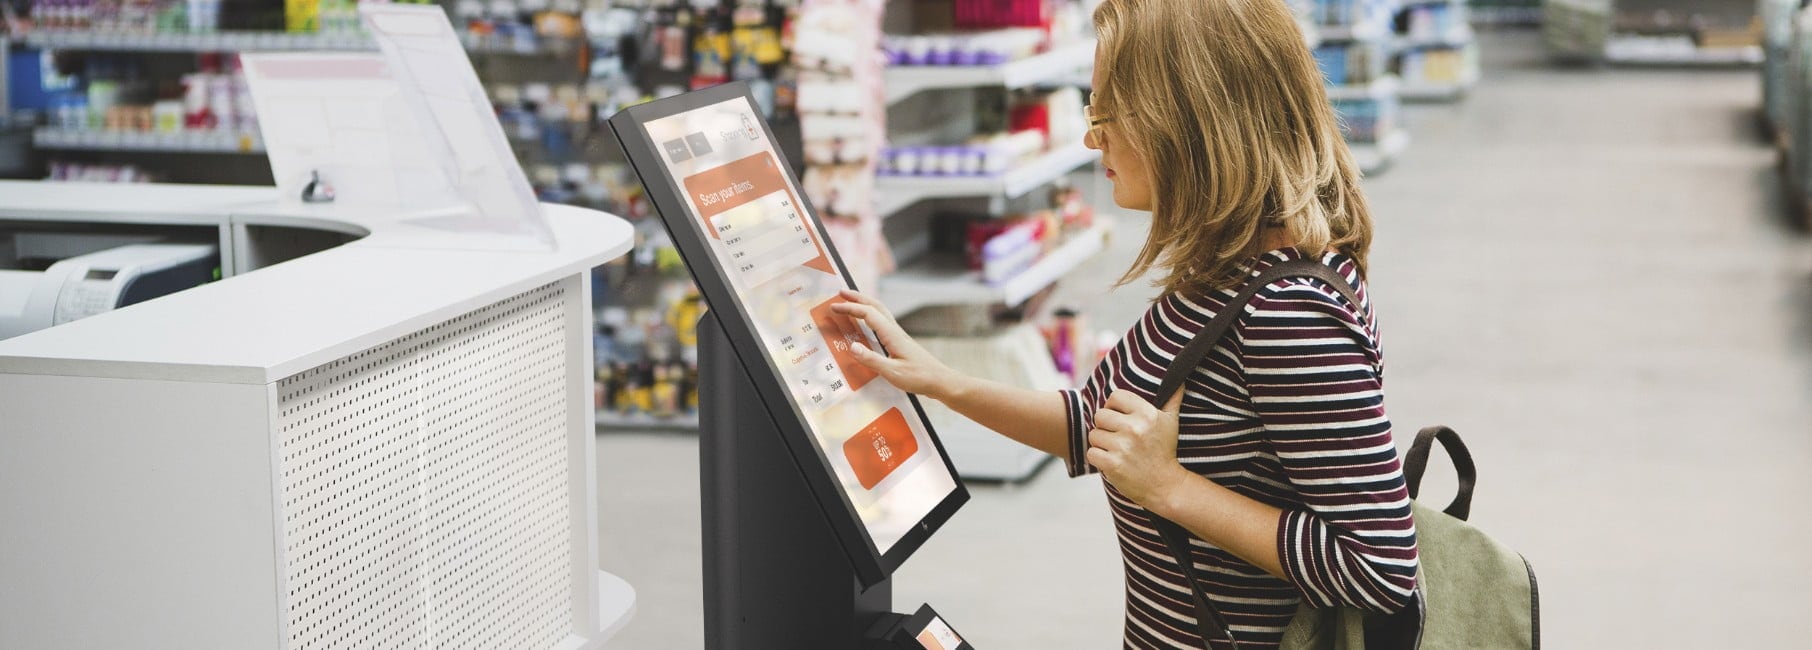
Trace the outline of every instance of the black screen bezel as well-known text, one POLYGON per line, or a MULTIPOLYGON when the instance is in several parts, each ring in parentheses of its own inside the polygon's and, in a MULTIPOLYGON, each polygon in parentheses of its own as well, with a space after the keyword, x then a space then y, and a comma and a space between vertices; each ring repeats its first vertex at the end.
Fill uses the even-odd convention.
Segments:
MULTIPOLYGON (((742 366, 750 372, 750 379, 853 567, 858 579, 866 588, 885 580, 968 500, 969 494, 916 395, 906 395, 956 486, 884 554, 880 552, 838 481, 833 465, 819 446, 800 408, 794 404, 777 368, 763 351, 747 310, 709 246, 703 228, 689 212, 679 179, 673 177, 660 157, 660 150, 642 125, 647 122, 737 99, 747 102, 772 146, 778 143, 745 82, 732 82, 623 109, 608 120, 656 211, 713 313, 734 314, 736 318, 718 318, 742 366)), ((804 194, 788 160, 777 145, 769 147, 846 287, 857 288, 813 205, 804 194)))

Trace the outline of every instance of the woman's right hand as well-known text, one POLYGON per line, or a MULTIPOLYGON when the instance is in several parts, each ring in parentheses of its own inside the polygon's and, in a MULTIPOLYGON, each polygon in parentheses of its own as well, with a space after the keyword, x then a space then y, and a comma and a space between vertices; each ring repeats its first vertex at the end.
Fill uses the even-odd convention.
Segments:
POLYGON ((839 295, 846 301, 832 305, 832 312, 862 321, 870 328, 887 352, 883 354, 857 342, 851 347, 856 360, 872 370, 903 391, 943 401, 947 391, 953 389, 961 375, 934 357, 903 331, 886 307, 873 298, 852 290, 843 290, 839 295))

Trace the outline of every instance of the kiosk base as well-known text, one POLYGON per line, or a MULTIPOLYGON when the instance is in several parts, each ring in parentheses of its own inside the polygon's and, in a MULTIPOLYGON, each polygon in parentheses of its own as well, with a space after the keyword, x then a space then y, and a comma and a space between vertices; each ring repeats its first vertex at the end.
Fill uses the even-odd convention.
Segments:
POLYGON ((714 315, 707 313, 699 322, 700 432, 705 645, 709 650, 846 649, 869 647, 864 635, 876 620, 892 611, 891 583, 884 582, 863 591, 849 562, 749 378, 714 315))

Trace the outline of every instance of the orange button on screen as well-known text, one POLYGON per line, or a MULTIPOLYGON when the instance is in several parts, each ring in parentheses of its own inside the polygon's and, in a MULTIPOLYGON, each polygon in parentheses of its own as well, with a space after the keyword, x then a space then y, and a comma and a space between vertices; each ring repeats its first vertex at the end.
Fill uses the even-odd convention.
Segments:
POLYGON ((917 441, 903 415, 897 408, 891 408, 844 443, 843 451, 863 489, 872 489, 886 478, 893 471, 918 451, 917 441))

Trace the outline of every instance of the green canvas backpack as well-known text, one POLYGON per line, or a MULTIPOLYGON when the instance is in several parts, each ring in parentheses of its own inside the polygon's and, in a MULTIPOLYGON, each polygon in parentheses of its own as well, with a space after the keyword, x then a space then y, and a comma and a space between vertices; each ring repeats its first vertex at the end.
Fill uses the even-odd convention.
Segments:
MULTIPOLYGON (((1392 616, 1374 615, 1352 607, 1320 608, 1303 605, 1284 631, 1283 650, 1346 650, 1482 648, 1500 649, 1539 648, 1539 598, 1534 571, 1522 556, 1468 523, 1476 473, 1472 457, 1456 432, 1446 426, 1421 429, 1402 463, 1417 534, 1419 565, 1418 585, 1407 606, 1392 616), (1459 479, 1457 496, 1445 510, 1435 510, 1416 500, 1433 443, 1439 442, 1453 461, 1459 479)), ((1354 305, 1361 304, 1353 290, 1337 272, 1315 260, 1294 260, 1274 265, 1249 282, 1176 356, 1154 396, 1153 404, 1165 404, 1217 342, 1229 332, 1246 304, 1264 287, 1283 278, 1309 277, 1323 280, 1354 305)), ((1202 589, 1189 553, 1188 532, 1173 522, 1151 514, 1157 528, 1178 561, 1193 594, 1200 634, 1209 648, 1216 639, 1237 649, 1239 642, 1202 589)))
POLYGON ((1535 574, 1525 558, 1467 522, 1476 475, 1472 458, 1456 432, 1446 426, 1423 428, 1405 456, 1404 468, 1417 535, 1419 563, 1418 594, 1404 613, 1384 618, 1353 608, 1316 609, 1302 605, 1285 631, 1281 648, 1288 650, 1354 650, 1364 648, 1539 648, 1539 596, 1535 574), (1460 486, 1453 502, 1442 511, 1415 501, 1432 445, 1438 440, 1454 463, 1460 486))

